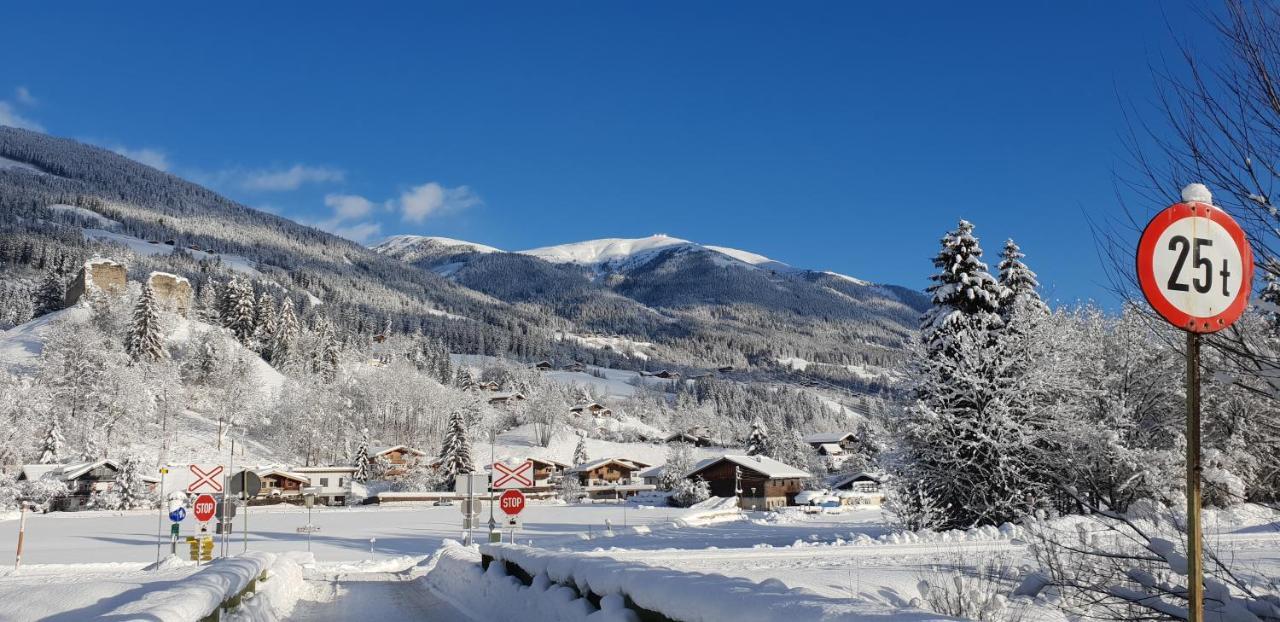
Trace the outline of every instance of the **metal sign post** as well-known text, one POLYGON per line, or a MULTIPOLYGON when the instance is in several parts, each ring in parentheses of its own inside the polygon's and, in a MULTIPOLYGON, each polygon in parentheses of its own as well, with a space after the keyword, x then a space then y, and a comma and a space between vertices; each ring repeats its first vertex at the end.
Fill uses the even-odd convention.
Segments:
POLYGON ((19 570, 22 556, 24 541, 27 504, 25 500, 19 500, 20 512, 19 531, 17 541, 15 564, 15 573, 19 570))
POLYGON ((1212 205, 1212 196, 1202 184, 1191 184, 1182 190, 1182 201, 1167 208, 1155 216, 1143 231, 1136 255, 1136 270, 1144 296, 1154 310, 1169 323, 1187 333, 1186 346, 1187 453, 1186 462, 1188 615, 1190 622, 1203 622, 1203 580, 1201 510, 1201 482, 1200 357, 1201 335, 1223 330, 1237 321, 1247 306, 1252 289, 1253 256, 1245 232, 1226 212, 1212 205))
MULTIPOLYGON (((166 507, 164 502, 159 503, 159 511, 157 521, 157 528, 156 561, 160 562, 163 538, 163 524, 166 513, 166 507)), ((162 497, 165 489, 165 477, 168 472, 167 468, 161 466, 160 471, 161 478, 159 491, 162 497)))

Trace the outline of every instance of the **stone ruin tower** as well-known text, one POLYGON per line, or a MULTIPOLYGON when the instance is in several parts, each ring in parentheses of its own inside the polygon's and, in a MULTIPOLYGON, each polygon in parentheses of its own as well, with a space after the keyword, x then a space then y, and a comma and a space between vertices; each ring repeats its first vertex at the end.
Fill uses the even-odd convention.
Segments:
POLYGON ((85 262, 82 268, 67 289, 64 300, 64 306, 74 305, 90 292, 97 292, 115 298, 123 296, 127 290, 127 272, 124 265, 109 259, 95 258, 85 262))
POLYGON ((193 297, 193 289, 188 279, 180 276, 162 272, 152 272, 148 278, 148 283, 153 290, 156 298, 161 307, 185 317, 191 308, 193 297))

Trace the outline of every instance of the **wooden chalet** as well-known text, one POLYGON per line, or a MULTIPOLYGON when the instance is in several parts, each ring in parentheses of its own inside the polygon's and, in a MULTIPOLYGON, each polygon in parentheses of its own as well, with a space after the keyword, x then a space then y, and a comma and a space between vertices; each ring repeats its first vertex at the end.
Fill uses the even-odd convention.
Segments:
POLYGON ((699 447, 707 447, 712 446, 714 442, 706 428, 699 426, 683 431, 677 432, 666 437, 663 441, 667 443, 681 442, 690 444, 699 447))
POLYGON ((702 478, 708 482, 712 495, 719 497, 740 497, 740 506, 746 509, 766 510, 795 504, 795 496, 803 490, 804 481, 812 476, 807 472, 765 456, 726 455, 721 457, 703 461, 687 476, 691 478, 702 478))
POLYGON ((820 454, 826 456, 834 456, 841 455, 856 448, 857 438, 853 432, 837 432, 835 433, 821 433, 805 436, 803 440, 810 445, 820 454))
POLYGON ((522 393, 516 392, 503 392, 501 393, 494 393, 488 396, 487 400, 490 405, 496 406, 500 406, 517 403, 526 399, 522 393))
POLYGON ((369 450, 370 459, 384 458, 390 465, 386 474, 389 478, 402 475, 423 461, 426 456, 425 452, 403 445, 386 446, 369 450))
POLYGON ((285 471, 278 469, 270 468, 256 471, 255 472, 261 480, 262 485, 258 498, 272 498, 293 497, 302 495, 301 489, 310 485, 310 478, 304 474, 285 471))
POLYGON ((570 412, 576 414, 584 414, 599 417, 607 417, 612 415, 612 410, 605 406, 596 402, 589 402, 576 405, 570 408, 570 412))
POLYGON ((586 486, 615 484, 622 483, 632 483, 635 474, 647 466, 620 458, 606 458, 575 466, 568 470, 566 475, 574 475, 578 477, 581 484, 586 486))
MULTIPOLYGON (((33 481, 41 479, 49 479, 63 483, 68 489, 67 495, 53 502, 51 509, 63 511, 76 511, 84 509, 93 493, 110 491, 116 488, 121 470, 121 465, 113 460, 106 459, 97 461, 72 464, 40 464, 24 465, 17 477, 17 481, 33 481)), ((148 492, 156 492, 160 479, 150 476, 142 476, 141 480, 145 483, 148 492)))
POLYGON ((554 370, 554 365, 548 361, 544 360, 535 364, 533 368, 539 371, 549 371, 554 370))

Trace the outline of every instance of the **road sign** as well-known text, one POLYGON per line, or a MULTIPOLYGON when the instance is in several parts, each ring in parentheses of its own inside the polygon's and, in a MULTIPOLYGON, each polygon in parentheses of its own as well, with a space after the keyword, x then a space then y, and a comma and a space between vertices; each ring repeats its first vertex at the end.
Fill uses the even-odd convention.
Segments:
POLYGON ((179 536, 180 530, 180 524, 175 522, 171 526, 171 537, 175 538, 179 536))
POLYGON ((495 480, 492 486, 496 489, 506 489, 525 488, 534 486, 533 463, 527 460, 519 465, 511 466, 499 462, 493 464, 495 480))
POLYGON ((227 519, 234 518, 237 514, 238 507, 233 500, 218 500, 216 513, 218 517, 227 519))
POLYGON ((215 515, 217 507, 217 502, 214 497, 208 494, 203 494, 198 497, 193 505, 193 512, 198 522, 207 522, 212 519, 215 515))
POLYGON ((296 528, 297 533, 315 533, 320 531, 320 526, 314 525, 307 525, 296 528))
POLYGON ((521 519, 517 516, 510 516, 505 519, 503 526, 504 528, 513 530, 521 528, 521 519))
POLYGON ((511 489, 503 493, 499 499, 500 509, 505 513, 511 516, 518 515, 524 508, 526 504, 526 499, 524 494, 520 490, 511 489))
POLYGON ((261 490, 261 480, 257 474, 248 470, 244 470, 231 476, 227 484, 228 492, 238 498, 245 499, 250 499, 256 497, 261 490))
POLYGON ((180 522, 184 520, 186 516, 186 509, 183 507, 179 507, 168 513, 169 518, 172 522, 176 523, 180 522))
POLYGON ((1177 328, 1194 333, 1213 333, 1228 327, 1239 318, 1247 306, 1252 288, 1253 256, 1245 234, 1239 225, 1224 211, 1210 204, 1207 191, 1184 191, 1184 201, 1168 207, 1151 220, 1142 234, 1137 253, 1137 274, 1145 297, 1155 311, 1177 328))
POLYGON ((482 494, 488 492, 489 482, 489 475, 484 473, 473 473, 467 474, 461 473, 456 475, 455 480, 455 491, 457 495, 478 494, 482 494), (467 487, 470 479, 470 489, 467 487))
POLYGON ((459 505, 461 513, 465 516, 475 517, 480 515, 484 503, 479 499, 464 499, 459 505))
POLYGON ((222 474, 225 468, 220 465, 208 465, 190 464, 188 468, 192 478, 186 489, 187 493, 223 493, 222 474))

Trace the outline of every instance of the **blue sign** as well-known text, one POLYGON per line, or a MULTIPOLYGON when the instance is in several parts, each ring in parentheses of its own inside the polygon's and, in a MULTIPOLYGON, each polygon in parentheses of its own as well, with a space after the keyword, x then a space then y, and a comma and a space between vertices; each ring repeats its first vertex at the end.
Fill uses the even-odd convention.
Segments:
POLYGON ((170 520, 176 523, 184 520, 186 516, 186 509, 183 507, 178 507, 170 512, 169 515, 170 520))

